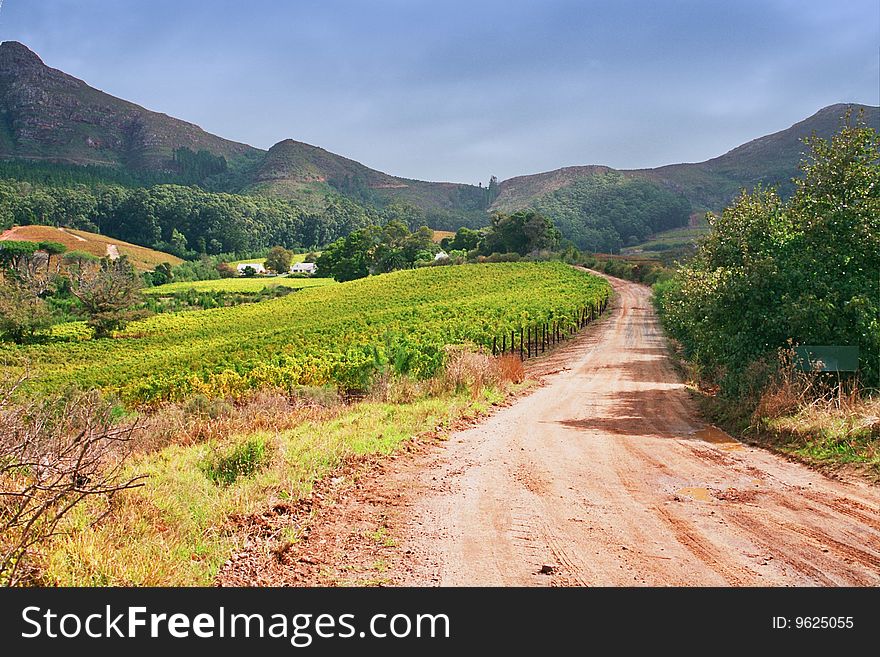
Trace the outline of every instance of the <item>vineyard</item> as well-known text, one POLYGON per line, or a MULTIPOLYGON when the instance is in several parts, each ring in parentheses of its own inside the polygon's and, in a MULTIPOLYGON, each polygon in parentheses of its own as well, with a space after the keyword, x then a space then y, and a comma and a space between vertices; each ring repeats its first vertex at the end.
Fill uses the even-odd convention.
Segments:
POLYGON ((194 312, 162 314, 132 324, 113 339, 89 340, 70 338, 33 346, 0 347, 0 358, 14 369, 29 367, 33 375, 27 385, 33 394, 76 384, 84 388, 99 388, 116 395, 130 407, 186 398, 197 393, 212 397, 236 397, 254 388, 335 385, 351 389, 365 388, 382 371, 423 378, 433 375, 443 363, 448 344, 470 344, 490 350, 500 347, 503 337, 552 325, 557 332, 571 331, 602 307, 612 291, 606 281, 559 263, 507 263, 408 270, 337 285, 306 289, 295 295, 251 305, 194 312))
POLYGON ((155 296, 184 292, 189 290, 215 292, 240 292, 245 293, 258 292, 268 287, 283 286, 298 289, 323 286, 336 283, 330 278, 316 278, 267 277, 255 278, 232 278, 187 282, 175 282, 144 289, 144 294, 155 296))

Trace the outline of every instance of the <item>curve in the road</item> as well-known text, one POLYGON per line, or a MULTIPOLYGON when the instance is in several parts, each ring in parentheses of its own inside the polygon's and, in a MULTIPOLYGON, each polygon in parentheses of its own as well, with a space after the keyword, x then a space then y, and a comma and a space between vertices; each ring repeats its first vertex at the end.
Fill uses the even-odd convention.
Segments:
POLYGON ((668 358, 666 343, 645 287, 613 278, 616 295, 614 310, 573 343, 551 357, 567 367, 546 377, 544 386, 477 426, 454 435, 435 465, 419 475, 421 493, 415 497, 403 541, 418 563, 406 584, 464 585, 880 585, 880 491, 870 484, 839 482, 761 449, 742 445, 702 422, 668 358))

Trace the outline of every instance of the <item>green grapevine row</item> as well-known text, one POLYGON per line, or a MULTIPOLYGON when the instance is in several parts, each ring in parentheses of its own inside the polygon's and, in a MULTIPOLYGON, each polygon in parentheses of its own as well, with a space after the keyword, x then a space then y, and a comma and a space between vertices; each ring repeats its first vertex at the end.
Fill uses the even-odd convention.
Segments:
POLYGON ((129 406, 184 399, 192 395, 237 396, 255 388, 269 386, 290 389, 302 385, 337 385, 348 388, 365 388, 378 372, 388 370, 417 377, 431 376, 442 366, 448 344, 471 344, 490 350, 506 335, 530 327, 549 324, 567 329, 576 324, 584 309, 602 305, 611 294, 610 286, 602 279, 559 263, 509 263, 429 268, 397 272, 337 285, 306 289, 292 296, 245 306, 159 315, 133 323, 113 339, 83 340, 74 326, 61 338, 39 345, 0 347, 0 361, 14 368, 30 367, 33 375, 27 386, 34 394, 74 384, 84 388, 100 388, 117 395, 129 406))

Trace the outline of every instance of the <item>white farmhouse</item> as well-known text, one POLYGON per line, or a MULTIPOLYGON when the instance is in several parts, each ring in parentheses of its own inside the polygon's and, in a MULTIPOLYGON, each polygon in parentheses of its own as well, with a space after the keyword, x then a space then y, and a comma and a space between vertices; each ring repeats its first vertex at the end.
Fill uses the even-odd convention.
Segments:
POLYGON ((296 274, 298 273, 303 274, 313 274, 317 272, 317 267, 315 263, 301 262, 300 263, 296 263, 291 266, 290 272, 296 274))
POLYGON ((266 270, 263 264, 259 262, 250 262, 248 263, 241 263, 236 266, 237 272, 240 276, 244 274, 246 268, 250 267, 258 274, 266 274, 266 270))

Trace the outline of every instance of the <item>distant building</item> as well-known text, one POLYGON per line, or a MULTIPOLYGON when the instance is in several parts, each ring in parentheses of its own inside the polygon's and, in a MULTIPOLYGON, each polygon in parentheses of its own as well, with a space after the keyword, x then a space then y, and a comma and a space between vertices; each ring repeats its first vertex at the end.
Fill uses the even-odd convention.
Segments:
POLYGON ((250 267, 258 274, 265 274, 266 270, 263 264, 258 262, 251 262, 249 263, 241 263, 236 266, 237 272, 239 275, 243 275, 246 268, 250 267))
POLYGON ((449 258, 448 254, 445 251, 441 250, 434 256, 434 261, 438 261, 443 259, 447 259, 449 258))
POLYGON ((296 263, 291 266, 290 272, 296 274, 296 273, 313 274, 317 272, 317 267, 315 263, 302 262, 296 263))

